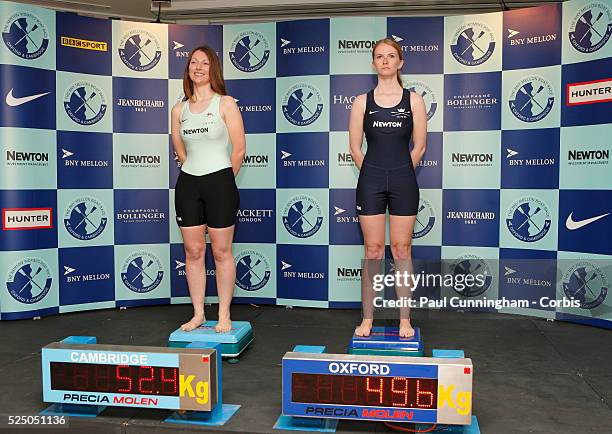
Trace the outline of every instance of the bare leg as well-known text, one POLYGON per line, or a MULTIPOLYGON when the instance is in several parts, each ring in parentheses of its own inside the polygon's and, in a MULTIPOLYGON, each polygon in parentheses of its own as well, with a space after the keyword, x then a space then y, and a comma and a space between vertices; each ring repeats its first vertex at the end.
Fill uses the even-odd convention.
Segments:
POLYGON ((180 227, 184 243, 185 255, 185 266, 187 282, 190 295, 194 310, 194 315, 191 320, 181 325, 181 329, 185 331, 190 331, 198 327, 205 321, 204 308, 205 284, 205 264, 204 260, 206 247, 205 236, 206 225, 186 227, 180 227))
MULTIPOLYGON (((406 272, 412 275, 414 271, 411 256, 411 245, 412 237, 416 216, 400 216, 390 215, 390 232, 391 248, 396 267, 396 271, 402 273, 406 272)), ((399 333, 400 337, 409 337, 413 336, 415 332, 410 323, 410 307, 400 307, 400 318, 399 333)), ((412 297, 412 293, 415 288, 408 286, 402 286, 396 285, 396 293, 398 298, 403 298, 407 299, 412 297)))
POLYGON ((231 330, 230 306, 232 301, 236 277, 236 267, 232 251, 232 245, 234 230, 234 225, 226 228, 209 228, 209 232, 216 268, 216 275, 219 298, 219 320, 215 330, 219 333, 227 332, 231 330))
POLYGON ((355 331, 356 336, 369 336, 372 328, 374 315, 373 306, 374 291, 372 286, 373 274, 381 272, 380 262, 384 256, 385 223, 386 219, 385 214, 368 216, 359 216, 359 220, 364 238, 365 252, 365 259, 362 271, 361 287, 362 291, 362 321, 355 331))

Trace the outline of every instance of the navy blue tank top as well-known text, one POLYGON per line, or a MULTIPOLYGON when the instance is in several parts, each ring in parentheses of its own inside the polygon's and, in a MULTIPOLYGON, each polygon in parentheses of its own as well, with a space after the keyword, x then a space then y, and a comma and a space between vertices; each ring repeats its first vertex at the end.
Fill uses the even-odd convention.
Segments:
POLYGON ((409 146, 413 129, 413 122, 410 101, 410 91, 404 89, 401 100, 396 106, 388 108, 381 107, 376 104, 374 98, 374 90, 367 92, 366 106, 363 123, 363 127, 367 143, 367 151, 363 163, 388 169, 412 164, 409 146))

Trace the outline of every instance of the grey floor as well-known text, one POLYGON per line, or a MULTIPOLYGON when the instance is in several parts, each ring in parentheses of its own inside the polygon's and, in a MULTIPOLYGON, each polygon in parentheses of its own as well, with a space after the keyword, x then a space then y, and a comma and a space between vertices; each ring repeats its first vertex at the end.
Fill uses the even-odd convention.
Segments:
MULTIPOLYGON (((474 413, 478 418, 482 434, 542 433, 553 434, 612 433, 612 331, 574 324, 498 314, 416 311, 413 315, 415 325, 421 327, 427 354, 434 348, 463 348, 474 364, 474 413)), ((194 427, 162 423, 170 411, 115 408, 109 408, 95 419, 70 418, 70 432, 95 433, 175 433, 179 432, 280 433, 271 429, 280 413, 281 365, 282 355, 296 344, 325 345, 330 353, 345 353, 347 343, 361 312, 353 310, 323 310, 300 308, 233 306, 233 318, 251 321, 256 339, 237 364, 223 363, 224 402, 243 405, 238 412, 223 428, 194 427)), ((181 305, 74 313, 33 320, 0 323, 0 416, 36 414, 46 406, 41 397, 40 348, 50 342, 60 340, 69 335, 98 336, 98 343, 150 345, 165 345, 169 333, 188 317, 191 308, 181 305)), ((381 423, 340 421, 338 433, 392 432, 381 423)), ((54 429, 20 429, 13 432, 68 432, 54 429)), ((209 307, 208 319, 215 319, 215 310, 209 307)))

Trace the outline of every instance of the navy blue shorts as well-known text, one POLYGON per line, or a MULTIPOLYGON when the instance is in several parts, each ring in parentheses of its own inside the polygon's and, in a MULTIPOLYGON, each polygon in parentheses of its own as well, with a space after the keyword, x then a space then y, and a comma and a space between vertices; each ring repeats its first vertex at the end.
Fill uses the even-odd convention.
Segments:
POLYGON ((374 215, 385 214, 388 206, 390 215, 407 216, 413 216, 417 214, 419 201, 419 190, 414 169, 411 164, 406 165, 391 169, 387 169, 370 165, 364 162, 361 168, 356 193, 356 206, 358 215, 374 215))

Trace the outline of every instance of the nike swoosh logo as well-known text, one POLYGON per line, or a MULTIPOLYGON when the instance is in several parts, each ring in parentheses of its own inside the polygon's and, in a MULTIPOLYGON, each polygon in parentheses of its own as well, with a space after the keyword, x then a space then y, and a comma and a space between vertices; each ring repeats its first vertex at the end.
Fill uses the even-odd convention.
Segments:
POLYGON ((46 95, 50 93, 50 92, 32 95, 18 98, 13 96, 13 89, 11 89, 6 96, 6 101, 7 105, 14 107, 19 106, 32 101, 46 95))
POLYGON ((572 217, 573 212, 567 217, 566 222, 566 228, 570 230, 575 230, 592 223, 605 217, 611 214, 609 213, 603 214, 598 216, 578 221, 574 221, 572 217))
POLYGON ((368 114, 370 114, 370 115, 378 112, 378 110, 374 111, 369 111, 368 114))

